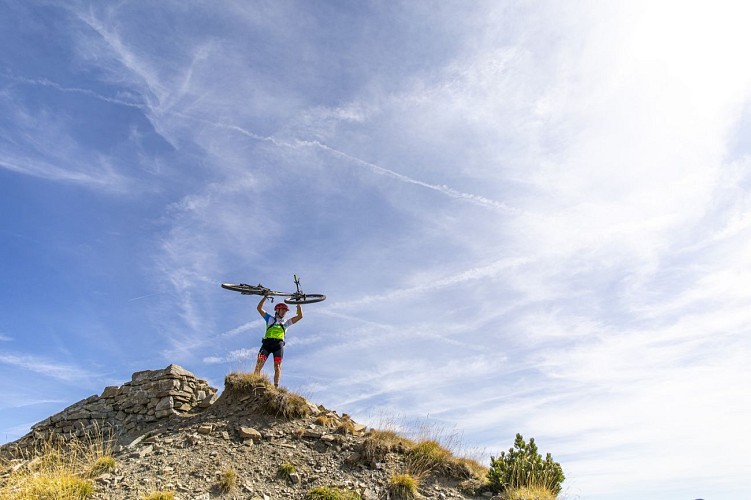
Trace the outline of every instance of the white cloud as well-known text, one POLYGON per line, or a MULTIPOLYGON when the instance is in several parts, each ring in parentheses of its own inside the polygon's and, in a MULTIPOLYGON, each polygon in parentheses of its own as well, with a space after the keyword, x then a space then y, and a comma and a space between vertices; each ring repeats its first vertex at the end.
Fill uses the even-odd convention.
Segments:
MULTIPOLYGON (((63 87, 49 80, 33 80, 21 78, 11 78, 15 85, 0 100, 0 110, 13 121, 13 126, 3 131, 5 140, 0 143, 0 168, 13 172, 52 181, 81 186, 99 192, 121 195, 130 193, 136 182, 135 178, 128 173, 128 161, 113 154, 106 148, 97 149, 79 135, 72 134, 70 130, 78 130, 84 122, 93 128, 105 126, 85 114, 92 108, 72 105, 76 101, 60 96, 64 93, 79 94, 102 101, 105 105, 114 104, 119 107, 127 103, 114 99, 109 99, 87 90, 63 87), (29 87, 42 87, 42 93, 47 99, 38 100, 26 98, 29 87)), ((141 184, 143 191, 150 191, 153 187, 141 184)), ((107 138, 114 143, 118 143, 119 137, 107 138)))
POLYGON ((355 307, 360 307, 378 302, 391 302, 412 296, 437 292, 464 283, 478 281, 484 279, 491 279, 530 263, 527 258, 519 257, 520 258, 504 259, 484 266, 470 268, 454 275, 447 276, 438 270, 431 270, 435 275, 430 277, 418 276, 416 272, 410 274, 411 279, 415 284, 406 288, 394 290, 381 295, 369 296, 334 303, 333 308, 338 309, 345 309, 355 307))
POLYGON ((359 159, 341 151, 339 151, 317 141, 301 141, 302 145, 320 148, 334 156, 343 158, 349 162, 356 165, 367 168, 374 173, 396 179, 402 182, 415 185, 442 193, 450 197, 464 200, 505 213, 514 213, 518 211, 501 202, 478 195, 459 191, 449 186, 432 184, 421 181, 369 162, 359 159))
POLYGON ((0 161, 0 167, 14 172, 38 177, 49 180, 67 182, 79 184, 96 189, 113 189, 117 192, 121 190, 123 178, 114 172, 107 163, 106 159, 100 157, 103 172, 89 173, 45 162, 38 159, 22 158, 13 159, 0 161))
POLYGON ((22 408, 35 406, 40 405, 56 404, 57 405, 66 403, 66 400, 56 399, 20 399, 13 398, 4 400, 2 403, 2 408, 22 408))
POLYGON ((230 363, 246 361, 255 359, 257 354, 258 350, 248 349, 231 350, 226 356, 210 356, 203 359, 204 363, 211 364, 230 363))
POLYGON ((74 365, 62 363, 58 361, 37 356, 25 354, 6 354, 0 354, 0 363, 36 373, 65 382, 79 382, 89 380, 94 378, 93 374, 86 370, 74 365))
POLYGON ((90 89, 70 87, 64 87, 58 83, 45 78, 33 80, 24 78, 17 77, 10 80, 25 84, 38 86, 49 87, 60 92, 80 94, 100 100, 107 103, 131 107, 141 110, 146 110, 146 107, 138 103, 125 99, 123 99, 118 96, 114 97, 110 97, 99 94, 90 89))

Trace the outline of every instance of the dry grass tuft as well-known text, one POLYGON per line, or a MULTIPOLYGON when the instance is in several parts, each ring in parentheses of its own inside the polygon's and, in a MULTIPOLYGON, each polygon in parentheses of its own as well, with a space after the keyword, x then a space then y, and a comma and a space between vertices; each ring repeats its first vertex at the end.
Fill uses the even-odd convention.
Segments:
POLYGON ((290 480, 292 475, 296 472, 294 465, 288 463, 280 464, 277 470, 277 477, 284 480, 290 480))
POLYGON ((325 415, 320 415, 315 419, 315 423, 318 425, 329 428, 332 428, 336 426, 336 420, 329 416, 325 415))
POLYGON ((290 419, 307 417, 311 412, 311 408, 305 398, 284 388, 275 388, 265 375, 256 375, 252 373, 230 373, 225 378, 225 389, 231 393, 252 394, 258 398, 264 411, 268 414, 290 419))
POLYGON ((221 493, 225 494, 236 490, 238 478, 237 473, 234 469, 230 468, 223 471, 220 475, 218 480, 217 487, 221 493))
POLYGON ((88 479, 115 467, 114 460, 110 455, 111 440, 108 433, 100 431, 95 426, 95 431, 90 431, 80 438, 74 437, 67 439, 51 437, 32 444, 25 448, 16 451, 16 456, 5 457, 3 460, 6 471, 0 483, 0 498, 11 498, 20 500, 43 499, 74 499, 79 500, 91 497, 94 492, 93 483, 88 479))
POLYGON ((356 434, 355 425, 353 421, 347 419, 341 421, 337 427, 335 432, 345 435, 352 435, 356 434))
MULTIPOLYGON (((372 429, 368 432, 360 453, 364 463, 372 465, 385 460, 387 454, 392 452, 405 455, 405 468, 407 473, 418 478, 433 474, 443 474, 462 481, 464 491, 472 494, 479 491, 485 487, 487 482, 486 477, 488 469, 475 460, 468 458, 457 457, 451 450, 451 445, 443 445, 436 432, 432 432, 432 438, 426 438, 416 441, 404 437, 394 430, 382 430, 372 429)), ((453 442, 455 446, 458 440, 454 437, 453 442)), ((424 428, 421 434, 425 435, 424 428)))
POLYGON ((450 471, 450 465, 452 465, 454 458, 450 451, 443 447, 436 440, 424 440, 419 442, 407 452, 406 459, 407 470, 412 474, 422 476, 434 472, 438 473, 450 471))
POLYGON ((383 430, 373 429, 368 432, 368 437, 369 437, 392 446, 397 446, 410 447, 415 445, 414 441, 398 434, 396 431, 390 430, 383 430))
POLYGON ((280 388, 272 392, 267 392, 267 397, 266 402, 269 413, 289 419, 300 418, 306 417, 311 413, 311 409, 307 401, 301 396, 282 388, 280 388))
POLYGON ((483 478, 487 475, 488 467, 481 464, 476 459, 466 458, 457 458, 456 462, 466 468, 472 476, 479 478, 483 478))
POLYGON ((501 495, 504 500, 556 500, 557 496, 547 488, 543 486, 521 486, 523 487, 507 488, 501 495))
POLYGON ((92 465, 90 475, 92 477, 96 477, 102 474, 114 471, 117 465, 115 460, 111 455, 108 455, 97 458, 92 465))
POLYGON ((419 479, 408 474, 399 474, 391 477, 389 480, 387 489, 390 497, 395 500, 412 500, 418 498, 418 489, 419 479))
POLYGON ((354 491, 336 487, 320 486, 321 487, 316 487, 310 490, 306 496, 306 500, 361 500, 360 494, 354 491))
POLYGON ((142 500, 174 500, 174 492, 170 491, 161 490, 159 491, 155 491, 147 495, 142 497, 142 500))
POLYGON ((225 389, 231 391, 245 394, 250 393, 256 394, 260 391, 268 389, 274 389, 273 385, 267 376, 263 375, 255 375, 254 373, 234 372, 229 374, 225 378, 225 389))
POLYGON ((374 464, 383 460, 389 452, 399 452, 404 453, 410 447, 415 446, 414 442, 401 436, 394 431, 390 430, 383 430, 371 429, 368 433, 362 447, 362 455, 365 462, 370 464, 374 464))
POLYGON ((4 486, 2 490, 2 498, 12 498, 16 500, 34 500, 41 499, 78 500, 90 498, 94 492, 94 487, 91 482, 76 475, 62 471, 40 475, 29 475, 21 481, 15 484, 4 486))

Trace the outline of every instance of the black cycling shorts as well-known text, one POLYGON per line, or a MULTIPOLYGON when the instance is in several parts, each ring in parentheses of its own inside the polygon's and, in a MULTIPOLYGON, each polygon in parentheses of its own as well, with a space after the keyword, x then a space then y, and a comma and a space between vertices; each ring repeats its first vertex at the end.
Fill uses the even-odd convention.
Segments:
POLYGON ((283 358, 284 352, 284 347, 285 343, 283 340, 279 339, 264 338, 262 342, 261 348, 258 355, 267 359, 270 354, 274 356, 273 357, 275 362, 281 362, 283 358))

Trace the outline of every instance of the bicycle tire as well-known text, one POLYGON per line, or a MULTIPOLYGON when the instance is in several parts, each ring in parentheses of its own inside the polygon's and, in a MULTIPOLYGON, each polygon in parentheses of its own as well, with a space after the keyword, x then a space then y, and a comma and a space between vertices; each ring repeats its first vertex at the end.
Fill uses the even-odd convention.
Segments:
POLYGON ((293 305, 303 304, 307 304, 320 302, 326 299, 326 296, 321 294, 302 294, 299 296, 294 296, 284 299, 285 303, 293 305))
POLYGON ((222 288, 232 291, 238 292, 244 295, 263 295, 267 292, 272 295, 273 292, 261 286, 242 284, 238 284, 222 283, 222 288))

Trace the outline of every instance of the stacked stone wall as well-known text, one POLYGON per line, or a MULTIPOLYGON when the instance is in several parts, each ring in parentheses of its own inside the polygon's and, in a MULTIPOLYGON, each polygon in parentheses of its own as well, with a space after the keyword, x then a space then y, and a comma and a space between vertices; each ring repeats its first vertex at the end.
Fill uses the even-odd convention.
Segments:
POLYGON ((161 419, 186 413, 197 408, 208 408, 217 398, 217 389, 210 386, 207 381, 197 378, 190 372, 177 365, 172 364, 161 370, 140 371, 133 374, 131 381, 119 386, 106 387, 101 396, 94 395, 77 403, 33 426, 31 434, 37 438, 54 434, 66 437, 75 436, 79 437, 98 431, 113 432, 118 435, 128 433, 161 419))

